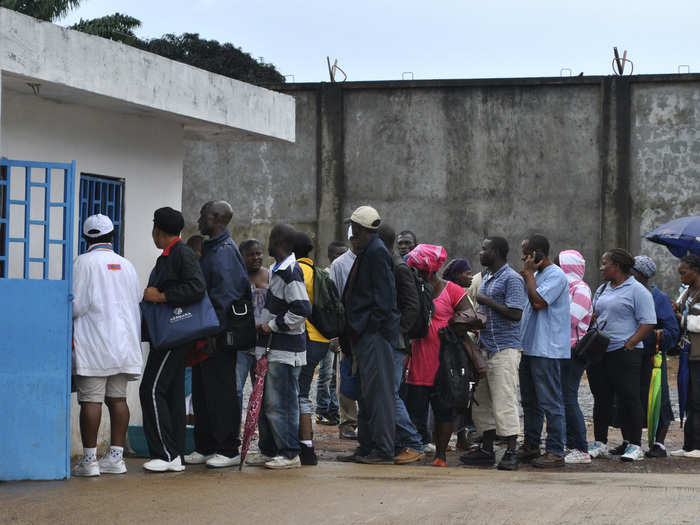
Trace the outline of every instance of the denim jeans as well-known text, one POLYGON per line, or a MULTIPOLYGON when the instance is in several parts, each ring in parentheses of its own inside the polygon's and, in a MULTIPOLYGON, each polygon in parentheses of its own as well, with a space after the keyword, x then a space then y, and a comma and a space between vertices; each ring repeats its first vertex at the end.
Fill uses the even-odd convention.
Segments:
POLYGON ((394 388, 395 422, 396 427, 395 440, 395 450, 398 454, 405 448, 409 448, 420 452, 424 452, 423 440, 410 418, 405 405, 399 394, 406 353, 395 349, 393 358, 394 362, 394 388))
POLYGON ((268 371, 266 375, 261 413, 259 419, 259 448, 262 454, 272 457, 280 455, 290 459, 298 456, 300 450, 299 435, 299 375, 302 367, 296 367, 277 362, 270 362, 268 366, 268 371))
POLYGON ((562 359, 560 363, 562 391, 565 410, 566 430, 566 446, 570 449, 577 449, 583 452, 587 452, 586 426, 583 415, 578 402, 578 393, 581 380, 585 367, 585 363, 577 359, 562 359))
POLYGON ((329 343, 313 341, 307 338, 306 364, 301 369, 299 377, 299 409, 302 414, 313 414, 313 404, 310 398, 310 390, 315 370, 318 365, 326 356, 329 351, 329 343))
POLYGON ((316 413, 329 417, 337 418, 339 411, 338 399, 336 389, 336 362, 338 354, 330 350, 320 364, 318 376, 316 399, 316 413))
POLYGON ((545 415, 547 420, 547 428, 546 451, 561 456, 564 452, 564 442, 566 431, 566 423, 561 384, 560 360, 556 359, 523 355, 520 364, 519 370, 521 397, 524 416, 524 426, 525 442, 531 447, 539 446, 545 415))
POLYGON ((254 355, 247 352, 237 352, 235 368, 236 380, 236 386, 238 402, 238 411, 242 414, 243 391, 248 375, 253 383, 254 379, 254 371, 256 364, 256 360, 254 355))

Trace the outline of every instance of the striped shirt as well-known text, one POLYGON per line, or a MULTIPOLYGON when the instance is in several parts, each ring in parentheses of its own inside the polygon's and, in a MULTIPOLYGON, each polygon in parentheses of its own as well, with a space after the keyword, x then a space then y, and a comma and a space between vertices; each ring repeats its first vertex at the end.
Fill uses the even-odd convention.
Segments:
MULTIPOLYGON (((306 330, 305 321, 311 314, 312 309, 306 289, 303 273, 292 253, 283 261, 270 269, 270 282, 260 320, 272 329, 272 337, 269 343, 269 349, 290 352, 306 352, 306 330)), ((265 347, 268 345, 268 336, 260 336, 258 344, 265 347)))
POLYGON ((571 327, 570 343, 572 347, 585 335, 590 325, 592 313, 592 295, 589 286, 582 280, 585 272, 585 260, 579 252, 574 250, 566 250, 559 253, 559 266, 565 274, 569 283, 571 327))

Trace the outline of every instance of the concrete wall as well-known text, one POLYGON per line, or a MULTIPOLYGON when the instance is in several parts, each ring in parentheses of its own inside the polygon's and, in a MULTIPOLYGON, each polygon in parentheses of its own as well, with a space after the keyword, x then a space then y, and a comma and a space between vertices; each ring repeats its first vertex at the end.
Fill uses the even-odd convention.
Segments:
POLYGON ((700 96, 700 75, 668 75, 662 76, 376 82, 333 84, 293 84, 278 87, 297 98, 297 143, 289 146, 188 141, 185 150, 183 206, 191 224, 201 203, 211 198, 227 198, 238 204, 243 190, 247 200, 265 190, 264 214, 239 204, 234 229, 240 239, 251 233, 262 237, 274 221, 290 221, 315 234, 323 263, 326 244, 345 237, 342 222, 358 204, 371 203, 395 229, 414 229, 420 241, 444 244, 450 257, 467 257, 477 267, 479 244, 485 235, 505 235, 511 244, 510 263, 519 265, 519 241, 531 231, 548 235, 554 252, 574 248, 582 252, 588 261, 586 279, 593 287, 599 282, 598 261, 603 250, 617 246, 654 256, 660 268, 658 285, 670 293, 677 289, 676 261, 665 248, 641 240, 641 235, 673 217, 700 213, 700 154, 697 107, 700 96), (247 150, 247 163, 238 155, 247 150))
MULTIPOLYGON (((153 210, 162 206, 179 207, 181 202, 183 142, 183 130, 181 124, 160 119, 120 114, 78 106, 53 103, 32 95, 27 95, 4 89, 2 93, 2 124, 3 142, 0 156, 16 159, 55 162, 77 161, 77 181, 81 172, 125 179, 124 212, 124 255, 134 264, 144 287, 159 252, 154 246, 151 236, 153 210)), ((141 424, 141 415, 137 383, 129 383, 128 399, 132 424, 141 424)), ((72 450, 74 454, 81 451, 78 424, 78 406, 73 393, 72 420, 72 450)), ((99 440, 109 440, 109 419, 104 412, 99 440)), ((76 204, 75 217, 75 252, 77 256, 78 222, 78 208, 76 204)), ((76 203, 78 202, 78 182, 76 181, 76 203)))

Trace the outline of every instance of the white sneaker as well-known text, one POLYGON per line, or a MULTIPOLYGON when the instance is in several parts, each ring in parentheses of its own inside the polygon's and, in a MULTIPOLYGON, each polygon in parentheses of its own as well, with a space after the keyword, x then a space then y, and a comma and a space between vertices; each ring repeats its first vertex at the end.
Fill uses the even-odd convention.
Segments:
POLYGON ((700 450, 696 449, 695 449, 691 451, 686 451, 683 456, 687 458, 700 459, 700 450))
POLYGON ((686 453, 687 452, 683 449, 678 449, 680 450, 675 450, 670 452, 669 455, 675 457, 685 457, 686 453))
POLYGON ((78 477, 89 477, 100 476, 100 468, 99 464, 97 460, 87 462, 82 460, 72 469, 72 475, 78 477))
POLYGON ((287 469, 301 467, 301 462, 299 456, 294 457, 296 458, 289 459, 283 456, 277 456, 264 464, 265 467, 271 469, 287 469))
POLYGON ((429 443, 424 445, 424 453, 429 454, 434 454, 436 450, 436 446, 432 443, 429 443))
POLYGON ((609 456, 609 452, 607 444, 598 441, 594 441, 592 446, 590 447, 588 452, 591 458, 596 458, 607 457, 609 456))
POLYGON ((226 456, 218 454, 214 454, 213 456, 209 458, 206 462, 207 467, 212 468, 222 468, 236 466, 240 465, 240 455, 230 458, 226 456))
POLYGON ((195 451, 190 454, 184 456, 184 460, 186 464, 201 464, 206 463, 210 459, 216 455, 212 454, 205 455, 195 451))
POLYGON ((118 461, 107 452, 98 462, 99 466, 100 473, 117 474, 122 474, 128 472, 123 458, 119 458, 118 461))
POLYGON ((641 446, 629 444, 626 449, 624 454, 621 457, 621 461, 627 462, 644 460, 645 457, 641 446))
POLYGON ((564 459, 566 464, 590 464, 592 461, 590 454, 576 449, 571 449, 569 453, 565 455, 564 459))
POLYGON ((263 454, 254 454, 256 455, 248 456, 245 460, 245 464, 252 466, 265 466, 265 464, 274 458, 267 456, 263 454))
POLYGON ((173 460, 169 462, 161 459, 153 459, 143 464, 143 468, 149 471, 156 472, 160 472, 173 471, 177 472, 185 470, 185 465, 183 465, 179 456, 173 460))

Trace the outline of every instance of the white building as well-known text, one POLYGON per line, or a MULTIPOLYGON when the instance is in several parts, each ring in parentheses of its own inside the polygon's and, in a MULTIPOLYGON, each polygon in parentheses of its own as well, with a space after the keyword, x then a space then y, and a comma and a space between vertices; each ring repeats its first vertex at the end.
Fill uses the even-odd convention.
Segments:
MULTIPOLYGON (((181 210, 183 139, 190 136, 214 139, 234 136, 295 141, 295 107, 293 98, 150 54, 129 46, 71 30, 0 8, 0 124, 0 157, 27 161, 69 163, 75 160, 75 182, 73 230, 73 257, 78 255, 81 199, 80 191, 96 187, 121 193, 121 199, 112 199, 115 213, 121 214, 120 252, 134 263, 144 286, 158 253, 151 239, 152 215, 156 208, 167 205, 181 210)), ((23 245, 40 252, 45 240, 39 224, 24 225, 23 207, 10 201, 24 195, 26 180, 21 170, 12 172, 12 189, 2 219, 10 219, 4 234, 0 224, 0 256, 7 255, 7 279, 0 278, 0 309, 12 312, 11 293, 18 295, 13 279, 24 279, 27 287, 33 279, 42 279, 42 263, 29 261, 29 275, 23 275, 23 245), (22 235, 22 226, 37 230, 24 245, 6 239, 22 235), (3 239, 8 253, 2 252, 3 239)), ((74 394, 71 409, 73 454, 80 450, 77 405, 74 394)), ((129 397, 133 425, 141 423, 137 384, 131 383, 129 397)), ((51 258, 51 277, 60 279, 61 262, 51 258)), ((32 185, 31 217, 46 203, 35 198, 32 185)), ((16 343, 4 339, 0 353, 17 352, 16 343)), ((100 195, 83 195, 83 204, 100 205, 100 195)), ((104 410, 101 436, 107 437, 109 424, 104 410)), ((56 341, 54 352, 64 353, 65 341, 56 341)), ((23 375, 21 362, 15 371, 4 369, 7 374, 23 375)), ((43 321, 36 318, 32 327, 41 332, 43 321)), ((14 401, 6 399, 0 407, 9 409, 14 401)), ((41 169, 37 175, 32 172, 31 179, 41 181, 41 169)), ((51 239, 56 229, 52 215, 51 239)), ((52 187, 52 200, 56 199, 56 187, 52 187)), ((28 394, 16 392, 21 401, 28 394)))

